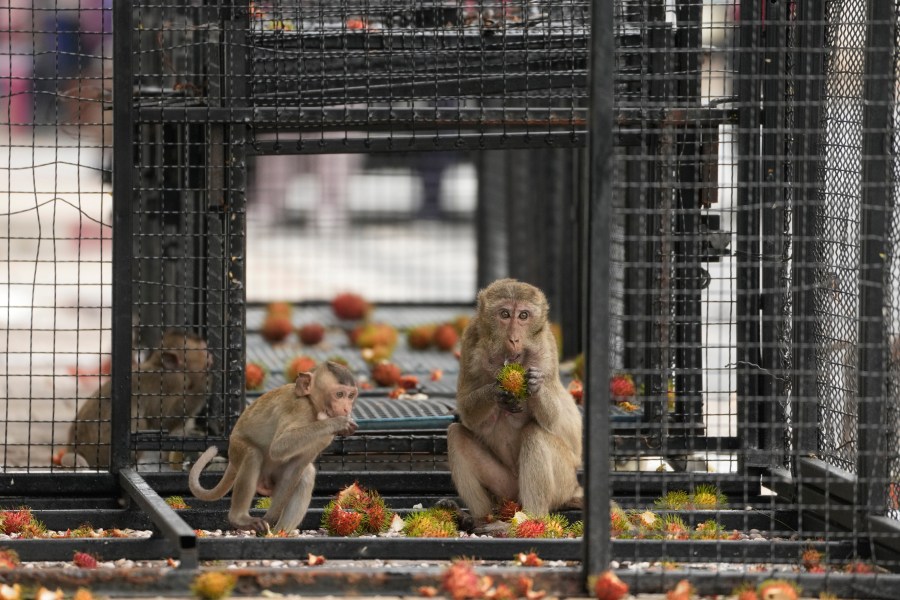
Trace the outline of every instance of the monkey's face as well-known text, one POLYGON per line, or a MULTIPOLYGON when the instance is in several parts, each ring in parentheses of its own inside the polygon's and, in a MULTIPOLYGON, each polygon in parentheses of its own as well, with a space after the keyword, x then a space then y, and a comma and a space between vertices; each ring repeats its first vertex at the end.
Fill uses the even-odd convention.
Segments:
POLYGON ((494 316, 497 330, 500 334, 503 345, 504 360, 508 362, 519 362, 523 360, 525 351, 528 347, 536 325, 542 317, 539 313, 539 308, 531 302, 515 299, 501 302, 495 308, 494 316))
POLYGON ((326 400, 324 404, 324 411, 328 417, 350 416, 358 391, 355 386, 344 385, 336 383, 331 383, 323 392, 326 396, 326 400))

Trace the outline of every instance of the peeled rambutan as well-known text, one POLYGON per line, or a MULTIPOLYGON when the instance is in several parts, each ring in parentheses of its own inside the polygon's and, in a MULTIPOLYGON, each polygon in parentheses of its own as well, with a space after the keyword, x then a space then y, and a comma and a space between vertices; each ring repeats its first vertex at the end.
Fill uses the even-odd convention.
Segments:
POLYGON ((346 320, 359 320, 365 318, 371 310, 371 305, 360 295, 353 293, 343 293, 334 297, 331 304, 332 309, 334 313, 339 319, 346 320))
POLYGON ((289 336, 293 330, 293 325, 289 317, 275 315, 266 317, 261 328, 260 332, 264 339, 271 343, 281 342, 289 336))
POLYGON ((518 363, 507 363, 499 372, 497 376, 497 380, 500 387, 510 393, 518 400, 524 400, 528 395, 526 375, 524 367, 518 363))
POLYGON ((261 389, 264 385, 267 374, 266 369, 258 363, 252 362, 247 362, 245 369, 245 386, 248 391, 253 391, 261 389))
POLYGON ((433 335, 433 342, 438 349, 446 351, 452 350, 456 345, 459 339, 459 335, 453 325, 449 324, 441 324, 435 328, 433 335))
POLYGON ((293 383, 296 379, 299 373, 310 372, 316 367, 316 361, 310 357, 303 354, 292 359, 286 367, 284 376, 287 382, 293 383))
POLYGON ((573 398, 575 402, 579 405, 583 403, 583 386, 582 382, 574 378, 568 385, 567 389, 573 398))
POLYGON ((500 504, 498 511, 498 518, 505 521, 510 520, 518 512, 522 510, 522 506, 513 500, 505 499, 500 504))
POLYGON ((419 384, 418 376, 407 374, 401 376, 398 382, 399 386, 405 390, 413 390, 419 387, 419 384))
POLYGON ((306 345, 315 345, 320 343, 324 339, 325 333, 325 327, 319 323, 306 323, 298 329, 298 336, 301 342, 306 345))
POLYGON ((389 362, 379 362, 372 367, 371 372, 372 379, 380 386, 387 387, 392 387, 399 384, 402 373, 398 366, 389 362))

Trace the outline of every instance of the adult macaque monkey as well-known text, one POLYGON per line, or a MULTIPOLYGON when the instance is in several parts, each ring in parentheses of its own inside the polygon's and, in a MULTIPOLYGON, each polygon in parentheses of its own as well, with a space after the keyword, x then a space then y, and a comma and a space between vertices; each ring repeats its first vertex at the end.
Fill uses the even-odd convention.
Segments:
POLYGON ((476 313, 463 335, 457 393, 457 410, 460 422, 448 428, 448 456, 452 479, 458 493, 477 523, 483 523, 499 500, 517 500, 528 514, 543 515, 563 507, 580 508, 583 502, 583 491, 577 480, 577 472, 582 460, 582 417, 575 403, 559 379, 557 345, 549 326, 547 298, 539 288, 513 279, 500 279, 478 293, 476 313), (528 397, 521 403, 499 387, 496 378, 504 363, 519 362, 526 370, 528 397))
MULTIPOLYGON (((131 381, 131 403, 132 431, 145 430, 160 430, 170 433, 182 433, 191 428, 193 419, 205 404, 210 391, 209 372, 212 365, 212 357, 203 338, 179 329, 169 329, 164 332, 160 344, 141 364, 133 366, 131 381)), ((112 410, 111 393, 112 382, 107 380, 94 395, 81 405, 69 430, 67 447, 59 462, 66 467, 82 466, 106 469, 110 465, 111 414, 112 410)))
POLYGON ((300 373, 295 382, 268 392, 252 403, 241 415, 235 424, 229 438, 228 465, 219 483, 212 489, 203 488, 199 480, 201 472, 217 453, 215 445, 204 452, 190 470, 189 487, 194 496, 205 501, 218 500, 234 487, 228 518, 232 526, 238 529, 251 529, 262 533, 274 526, 275 531, 291 531, 298 526, 307 512, 313 489, 316 471, 312 462, 332 441, 335 435, 351 435, 358 428, 350 413, 358 393, 354 376, 345 366, 333 362, 326 362, 317 366, 312 372, 300 373), (263 518, 252 517, 249 512, 255 493, 272 497, 272 503, 263 518))

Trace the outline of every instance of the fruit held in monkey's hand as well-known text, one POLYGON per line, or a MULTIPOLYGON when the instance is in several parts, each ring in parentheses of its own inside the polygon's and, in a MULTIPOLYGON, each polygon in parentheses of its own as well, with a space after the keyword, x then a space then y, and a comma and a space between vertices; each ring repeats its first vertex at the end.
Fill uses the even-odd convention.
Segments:
POLYGON ((400 368, 395 364, 388 362, 380 362, 373 365, 371 372, 372 379, 380 386, 387 387, 391 387, 398 384, 402 374, 400 368))
POLYGON ((624 582, 612 571, 606 571, 597 577, 593 587, 597 600, 620 600, 628 595, 628 585, 624 582))
POLYGON ((298 332, 298 336, 301 342, 306 345, 315 345, 319 343, 324 339, 325 329, 320 323, 307 323, 299 328, 298 332))
POLYGON ((258 390, 263 387, 267 374, 265 368, 259 364, 254 362, 250 362, 246 364, 245 373, 245 386, 247 390, 252 391, 258 390))
POLYGON ((333 299, 331 304, 333 312, 339 319, 346 320, 359 320, 365 318, 371 310, 371 305, 360 295, 353 293, 343 293, 338 295, 333 299))
POLYGON ((310 357, 303 354, 292 359, 288 364, 285 371, 285 378, 288 383, 293 383, 297 378, 300 373, 309 372, 313 370, 316 366, 316 361, 310 357))
POLYGON ((433 341, 436 347, 441 350, 448 351, 453 349, 459 340, 459 336, 453 325, 449 324, 443 324, 436 327, 433 336, 433 341))
POLYGON ((261 334, 269 343, 282 342, 293 330, 293 326, 290 317, 274 315, 266 317, 261 329, 261 334))
POLYGON ((519 401, 524 401, 528 394, 528 388, 525 368, 519 363, 508 363, 498 372, 497 379, 500 389, 505 391, 512 395, 512 397, 519 401))
POLYGON ((407 333, 407 342, 410 348, 417 350, 425 350, 433 343, 434 332, 436 328, 434 325, 419 325, 409 329, 407 333))

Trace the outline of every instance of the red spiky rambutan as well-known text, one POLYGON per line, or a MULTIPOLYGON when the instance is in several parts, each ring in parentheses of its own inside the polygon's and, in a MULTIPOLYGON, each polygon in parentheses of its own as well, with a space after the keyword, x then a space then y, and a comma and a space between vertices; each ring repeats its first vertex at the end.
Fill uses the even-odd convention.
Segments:
POLYGON ((498 510, 498 518, 501 520, 507 521, 513 518, 516 513, 522 510, 522 506, 513 500, 505 499, 500 503, 498 510))
POLYGON ((813 548, 808 548, 801 554, 801 565, 807 570, 811 570, 821 566, 822 556, 821 552, 813 548))
POLYGON ((735 600, 760 600, 753 586, 748 583, 744 583, 734 590, 732 591, 732 595, 735 596, 735 600))
POLYGON ((371 370, 372 379, 380 386, 387 387, 391 387, 399 384, 402 373, 398 365, 388 362, 381 362, 374 365, 371 370))
POLYGON ((293 307, 291 303, 283 301, 275 301, 269 303, 266 308, 266 316, 273 316, 292 317, 293 307))
POLYGON ((362 523, 363 519, 363 514, 336 506, 330 512, 326 521, 326 528, 330 535, 341 536, 348 536, 355 533, 362 523))
POLYGON ((291 360, 286 367, 284 375, 287 382, 292 383, 295 381, 299 373, 312 371, 316 366, 316 361, 311 357, 304 355, 300 355, 291 360))
POLYGON ((433 335, 433 342, 438 349, 446 351, 452 350, 456 345, 459 339, 459 335, 453 325, 449 324, 441 324, 435 328, 433 335))
POLYGON ((324 339, 325 333, 325 329, 323 325, 314 322, 305 324, 298 329, 298 336, 301 342, 306 345, 315 345, 320 343, 324 339))
POLYGON ((518 596, 516 592, 511 587, 502 583, 484 593, 487 600, 515 600, 518 596))
POLYGON ((516 564, 523 566, 537 567, 543 565, 543 561, 534 551, 527 553, 519 553, 516 557, 516 564))
POLYGON ((30 508, 25 507, 18 509, 0 511, 0 532, 8 535, 24 533, 33 518, 30 508))
POLYGON ((20 559, 16 551, 6 548, 0 548, 0 569, 12 569, 20 565, 20 559))
POLYGON ((764 581, 758 586, 757 593, 760 600, 798 600, 800 590, 796 585, 788 581, 780 579, 768 580, 764 581))
POLYGON ((346 320, 359 320, 365 318, 371 310, 371 305, 360 295, 353 293, 341 293, 333 298, 331 305, 333 312, 339 319, 346 320))
POLYGON ((293 325, 289 317, 275 315, 267 317, 264 321, 260 332, 264 339, 271 343, 282 342, 293 330, 293 325))
POLYGON ((398 385, 405 390, 412 390, 416 389, 419 385, 418 377, 414 375, 404 374, 399 378, 398 385))
POLYGON ((95 569, 98 565, 98 560, 94 555, 84 552, 76 551, 73 555, 73 562, 75 566, 86 569, 95 569))
POLYGON ((628 595, 629 590, 628 585, 624 582, 612 571, 606 571, 599 576, 594 583, 594 593, 597 600, 620 600, 628 595))
POLYGON ((466 600, 480 598, 484 595, 484 591, 482 587, 482 583, 479 577, 475 572, 471 562, 463 560, 454 560, 451 564, 442 574, 441 579, 443 588, 453 600, 466 600))
POLYGON ((247 362, 245 369, 245 384, 246 390, 253 391, 261 389, 263 387, 267 374, 265 368, 257 362, 247 362))
POLYGON ((673 589, 668 591, 666 596, 666 600, 691 600, 695 595, 695 590, 689 581, 685 579, 681 579, 673 589))
POLYGON ((526 519, 513 528, 514 537, 519 538, 538 538, 543 537, 546 532, 547 527, 543 521, 536 519, 526 519))
POLYGON ((624 375, 620 374, 613 377, 610 382, 610 393, 615 398, 625 398, 634 396, 636 392, 635 386, 633 380, 630 375, 624 375))

